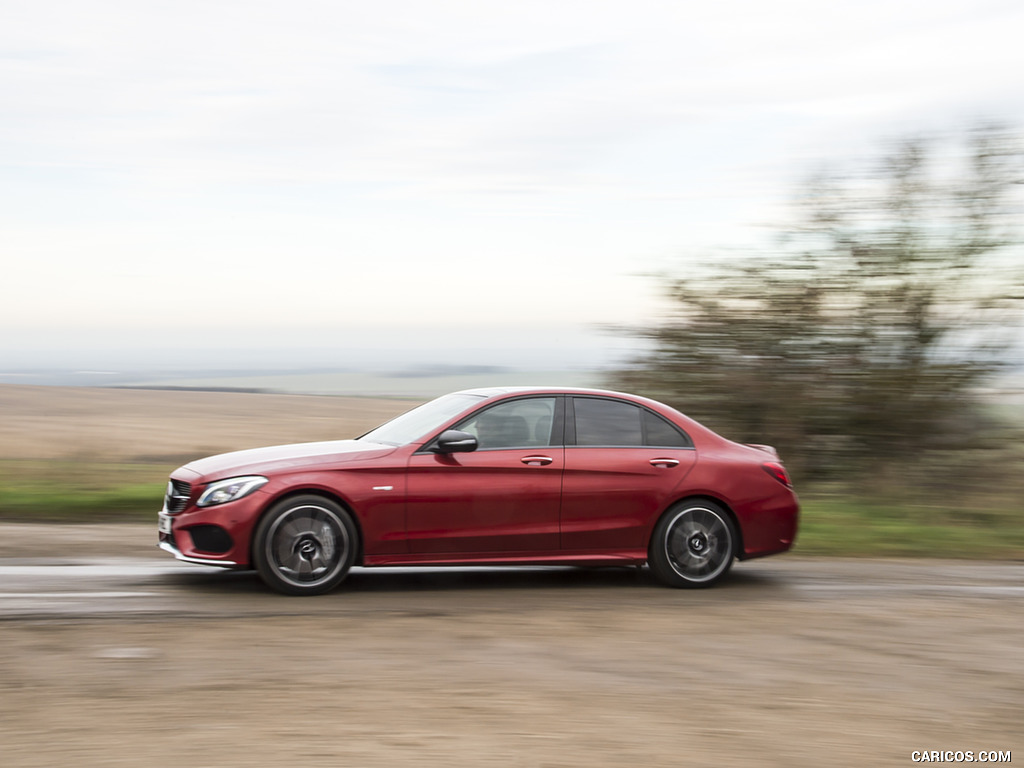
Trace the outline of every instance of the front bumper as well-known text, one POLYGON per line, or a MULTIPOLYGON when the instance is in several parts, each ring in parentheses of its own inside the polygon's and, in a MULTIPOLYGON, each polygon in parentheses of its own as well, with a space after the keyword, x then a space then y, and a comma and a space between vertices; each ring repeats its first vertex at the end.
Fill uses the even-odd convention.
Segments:
POLYGON ((162 535, 162 537, 157 546, 162 550, 171 554, 177 559, 186 562, 196 564, 228 568, 243 568, 247 566, 233 561, 222 559, 214 559, 185 555, 175 545, 170 537, 166 537, 162 535))
POLYGON ((169 515, 162 509, 161 516, 170 527, 159 531, 158 547, 185 562, 229 568, 247 568, 250 562, 250 542, 254 526, 268 498, 258 491, 248 496, 225 504, 202 508, 196 507, 193 502, 180 512, 169 515))

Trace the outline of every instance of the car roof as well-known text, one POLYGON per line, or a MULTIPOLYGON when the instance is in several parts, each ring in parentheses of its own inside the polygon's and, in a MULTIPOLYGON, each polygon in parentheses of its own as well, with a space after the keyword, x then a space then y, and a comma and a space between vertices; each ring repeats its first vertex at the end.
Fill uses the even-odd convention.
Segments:
POLYGON ((453 394, 468 394, 490 399, 511 395, 543 394, 556 395, 576 395, 619 398, 651 408, 664 414, 668 412, 683 420, 689 430, 694 428, 714 434, 713 432, 678 410, 664 403, 644 396, 618 391, 590 388, 547 386, 508 386, 506 387, 490 387, 467 389, 453 394))
POLYGON ((573 394, 607 396, 624 397, 631 399, 639 399, 638 396, 616 391, 588 388, 548 386, 508 386, 504 387, 487 387, 462 390, 455 394, 468 394, 482 396, 487 398, 510 394, 523 394, 532 393, 543 394, 547 393, 554 394, 573 394))

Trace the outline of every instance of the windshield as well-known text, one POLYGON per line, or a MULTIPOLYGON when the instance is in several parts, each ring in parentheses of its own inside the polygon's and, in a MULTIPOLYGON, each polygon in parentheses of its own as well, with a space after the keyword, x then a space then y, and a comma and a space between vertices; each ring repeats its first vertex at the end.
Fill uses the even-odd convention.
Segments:
POLYGON ((486 399, 481 395, 457 393, 442 396, 417 407, 403 414, 358 438, 359 440, 394 445, 404 445, 426 436, 447 421, 481 400, 486 399))

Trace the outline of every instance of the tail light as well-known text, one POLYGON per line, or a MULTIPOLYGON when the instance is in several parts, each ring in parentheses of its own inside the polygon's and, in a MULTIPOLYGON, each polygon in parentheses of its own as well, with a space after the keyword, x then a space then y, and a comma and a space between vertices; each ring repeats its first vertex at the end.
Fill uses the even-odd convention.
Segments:
POLYGON ((788 474, 784 467, 780 463, 774 462, 764 462, 761 466, 768 474, 788 488, 793 488, 792 483, 788 474))

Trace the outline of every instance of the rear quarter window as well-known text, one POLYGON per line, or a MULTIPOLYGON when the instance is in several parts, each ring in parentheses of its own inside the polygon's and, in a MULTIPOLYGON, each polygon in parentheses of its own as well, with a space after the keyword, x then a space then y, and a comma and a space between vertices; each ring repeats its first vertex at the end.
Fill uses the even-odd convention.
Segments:
POLYGON ((665 419, 649 411, 643 410, 643 422, 646 446, 684 448, 693 448, 692 440, 683 432, 665 419))

